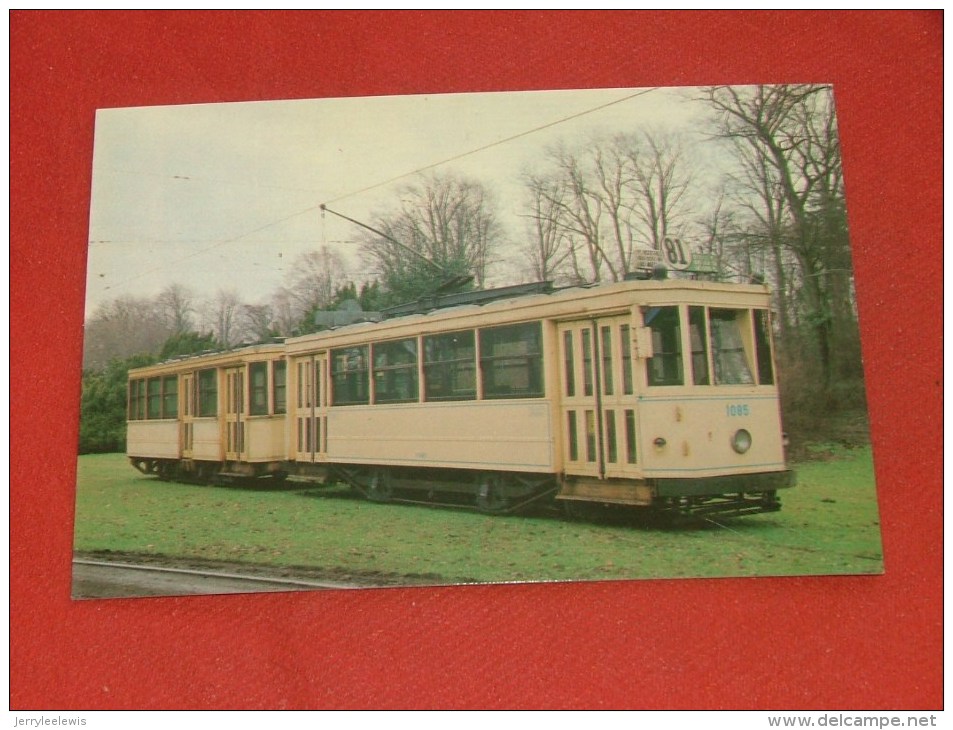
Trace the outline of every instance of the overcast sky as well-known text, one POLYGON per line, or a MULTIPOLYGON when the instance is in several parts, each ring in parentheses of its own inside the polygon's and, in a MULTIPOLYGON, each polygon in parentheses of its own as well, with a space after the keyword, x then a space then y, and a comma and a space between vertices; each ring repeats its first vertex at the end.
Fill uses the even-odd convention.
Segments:
POLYGON ((373 277, 357 251, 358 227, 319 211, 320 204, 371 224, 373 214, 397 207, 400 186, 415 181, 417 172, 454 172, 478 179, 496 194, 509 242, 490 277, 496 284, 519 282, 517 244, 526 234, 518 212, 521 204, 520 171, 538 164, 546 147, 560 140, 573 144, 599 132, 612 133, 644 129, 696 131, 706 110, 683 89, 618 89, 279 101, 98 110, 96 120, 87 284, 87 316, 101 303, 124 295, 153 296, 172 283, 184 284, 202 298, 222 288, 235 290, 246 303, 264 303, 286 280, 287 271, 298 255, 326 244, 344 257, 349 274, 358 284, 373 277))

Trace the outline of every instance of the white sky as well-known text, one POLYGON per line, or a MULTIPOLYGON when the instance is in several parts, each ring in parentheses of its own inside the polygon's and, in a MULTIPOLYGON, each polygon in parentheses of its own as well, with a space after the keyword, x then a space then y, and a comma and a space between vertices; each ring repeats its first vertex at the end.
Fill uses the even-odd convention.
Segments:
POLYGON ((518 214, 522 201, 519 172, 540 162, 545 147, 563 139, 571 145, 597 132, 617 133, 640 129, 687 130, 707 111, 682 89, 616 89, 280 101, 98 110, 96 120, 87 283, 87 316, 101 303, 123 295, 154 296, 171 283, 184 284, 201 298, 222 288, 235 290, 246 303, 262 303, 285 281, 296 256, 325 244, 342 254, 357 285, 373 276, 358 254, 358 227, 318 210, 320 203, 348 216, 373 225, 373 214, 397 207, 399 186, 415 181, 414 171, 437 165, 428 171, 454 172, 478 179, 495 193, 508 241, 490 278, 499 285, 521 280, 515 247, 526 233, 518 214))

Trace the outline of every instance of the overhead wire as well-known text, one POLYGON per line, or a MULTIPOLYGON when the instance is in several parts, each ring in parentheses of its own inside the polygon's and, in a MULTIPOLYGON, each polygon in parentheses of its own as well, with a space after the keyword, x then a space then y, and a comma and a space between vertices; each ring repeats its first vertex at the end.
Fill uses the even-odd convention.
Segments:
POLYGON ((474 149, 416 169, 332 199, 323 202, 326 204, 331 204, 393 183, 404 178, 421 173, 463 158, 524 137, 624 102, 656 90, 661 87, 652 87, 577 113, 563 117, 557 120, 511 136, 495 141, 474 149))
MULTIPOLYGON (((306 209, 296 212, 274 221, 228 239, 216 242, 211 245, 180 257, 171 262, 141 272, 132 277, 128 277, 117 284, 124 284, 150 274, 166 269, 170 266, 200 255, 226 244, 235 242, 253 234, 272 227, 316 209, 319 207, 315 205, 306 209)), ((110 290, 116 285, 106 285, 103 290, 110 290)))
POLYGON ((318 193, 317 189, 279 185, 257 182, 248 182, 238 179, 228 180, 191 175, 161 173, 137 170, 125 170, 112 168, 103 170, 97 172, 136 176, 137 177, 152 177, 165 180, 183 181, 214 184, 263 188, 312 194, 318 193))
MULTIPOLYGON (((104 287, 104 291, 168 268, 188 259, 196 257, 221 246, 238 241, 260 231, 270 228, 318 209, 330 203, 335 203, 393 183, 397 181, 441 166, 562 124, 625 102, 657 90, 660 87, 651 87, 570 115, 565 116, 553 121, 467 151, 389 178, 385 180, 305 208, 236 236, 221 240, 199 250, 179 257, 174 260, 141 272, 104 287)), ((171 175, 171 179, 192 181, 204 179, 185 175, 171 175)), ((105 244, 108 239, 96 241, 105 244)), ((142 173, 155 175, 155 173, 142 173)))

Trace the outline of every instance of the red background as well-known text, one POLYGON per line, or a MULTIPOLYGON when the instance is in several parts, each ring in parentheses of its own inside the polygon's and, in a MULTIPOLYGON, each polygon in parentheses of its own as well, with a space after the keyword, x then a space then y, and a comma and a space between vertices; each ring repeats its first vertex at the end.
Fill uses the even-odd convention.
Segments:
POLYGON ((16 709, 168 708, 606 708, 937 709, 942 705, 942 480, 941 473, 942 201, 942 12, 516 13, 366 13, 16 12, 11 15, 11 704, 16 709), (812 81, 836 84, 885 548, 886 574, 880 577, 691 580, 473 587, 70 602, 70 567, 91 159, 95 108, 268 99, 502 90, 812 81))

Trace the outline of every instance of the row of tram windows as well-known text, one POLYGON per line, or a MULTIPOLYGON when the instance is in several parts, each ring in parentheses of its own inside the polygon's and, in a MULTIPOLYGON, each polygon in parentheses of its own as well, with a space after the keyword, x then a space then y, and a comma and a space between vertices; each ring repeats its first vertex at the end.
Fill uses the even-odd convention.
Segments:
POLYGON ((429 402, 515 398, 539 398, 544 396, 541 323, 536 322, 428 335, 400 340, 334 349, 330 351, 332 403, 337 406, 418 402, 422 399, 429 402))
POLYGON ((179 413, 178 390, 178 375, 129 380, 128 415, 129 420, 144 420, 173 419, 177 418, 179 413))
POLYGON ((691 306, 687 306, 687 317, 689 357, 683 358, 682 318, 678 307, 674 306, 644 307, 642 312, 645 325, 651 330, 653 353, 647 364, 647 382, 649 386, 686 385, 685 360, 688 359, 689 385, 773 385, 775 381, 771 352, 770 323, 767 310, 756 310, 691 306))
MULTIPOLYGON (((179 394, 179 374, 129 380, 128 420, 157 420, 178 418, 180 409, 179 394)), ((247 364, 248 392, 248 413, 252 416, 278 415, 286 413, 286 364, 283 359, 270 362, 264 361, 247 364)), ((184 376, 182 382, 191 384, 183 394, 182 416, 215 417, 219 414, 219 369, 212 368, 198 371, 192 377, 184 376)), ((240 412, 244 412, 244 391, 240 389, 236 396, 242 401, 239 405, 240 412)), ((235 387, 240 388, 241 380, 235 380, 235 387)))
MULTIPOLYGON (((538 398, 544 396, 541 322, 466 330, 330 350, 332 405, 356 405, 514 398, 538 398)), ((641 308, 643 323, 651 332, 653 356, 646 361, 647 386, 718 385, 773 385, 775 381, 771 351, 770 323, 768 310, 669 305, 641 308), (687 343, 682 333, 687 326, 687 343)), ((626 323, 614 329, 607 326, 581 330, 577 344, 571 332, 564 332, 563 352, 566 395, 593 395, 595 360, 600 359, 601 393, 611 396, 616 389, 627 396, 634 393, 631 330, 626 323), (618 337, 620 383, 614 382, 613 337, 618 337), (577 387, 574 360, 582 358, 581 381, 577 387)))

